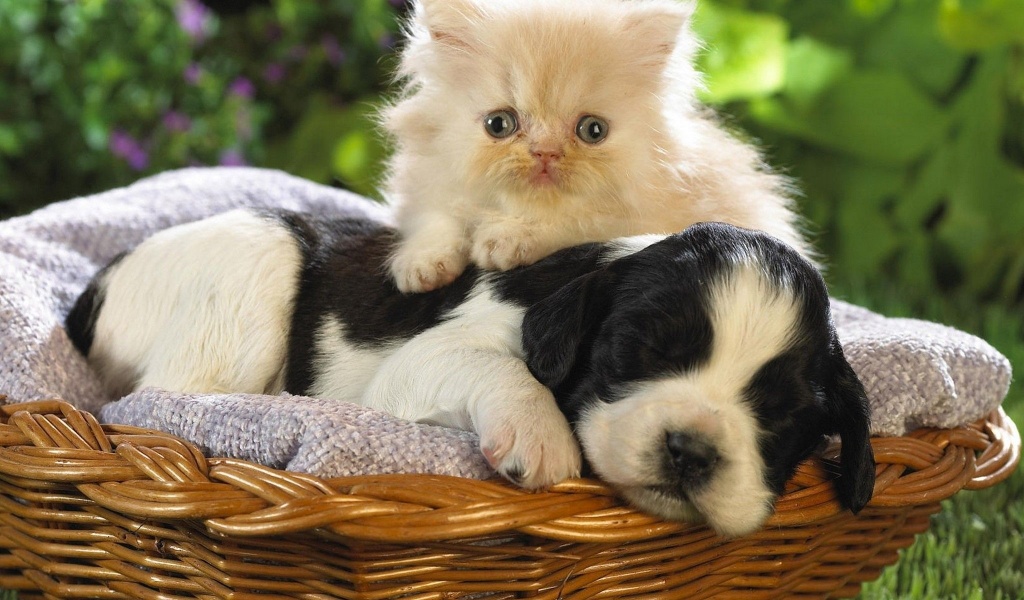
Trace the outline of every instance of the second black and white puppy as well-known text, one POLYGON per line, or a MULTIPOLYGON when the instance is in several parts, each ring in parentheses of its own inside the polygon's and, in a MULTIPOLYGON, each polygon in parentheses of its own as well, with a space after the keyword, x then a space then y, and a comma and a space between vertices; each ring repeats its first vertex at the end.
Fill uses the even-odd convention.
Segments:
POLYGON ((672 236, 646 236, 568 248, 532 265, 499 274, 470 269, 448 287, 424 294, 402 295, 387 275, 386 262, 397 239, 394 231, 372 221, 324 218, 291 213, 235 211, 158 233, 99 272, 67 316, 70 337, 117 394, 149 385, 184 392, 294 393, 351 401, 409 419, 477 431, 484 456, 500 473, 528 488, 542 488, 581 472, 581 452, 594 471, 640 508, 669 519, 703 519, 723 535, 741 535, 761 527, 796 466, 830 434, 842 438, 839 498, 855 512, 867 503, 873 490, 874 462, 868 438, 867 405, 862 386, 845 359, 833 327, 826 288, 818 272, 795 251, 767 235, 720 224, 699 224, 672 236))

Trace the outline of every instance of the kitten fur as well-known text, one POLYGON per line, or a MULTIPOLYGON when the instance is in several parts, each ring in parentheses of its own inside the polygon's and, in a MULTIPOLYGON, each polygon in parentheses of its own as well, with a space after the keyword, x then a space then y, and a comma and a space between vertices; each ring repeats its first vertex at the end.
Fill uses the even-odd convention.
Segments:
POLYGON ((698 221, 721 221, 770 233, 808 256, 812 253, 798 226, 785 179, 768 171, 756 149, 730 135, 694 96, 701 83, 692 61, 700 44, 688 27, 694 4, 675 0, 416 0, 407 28, 398 74, 402 93, 382 114, 382 124, 395 146, 384 188, 404 239, 389 263, 399 289, 420 292, 446 285, 462 272, 470 260, 485 268, 507 269, 532 262, 569 245, 645 233, 675 233, 698 221), (510 111, 519 129, 498 140, 485 130, 485 118, 499 110, 510 111), (607 138, 587 144, 576 132, 580 119, 591 114, 606 122, 607 138))

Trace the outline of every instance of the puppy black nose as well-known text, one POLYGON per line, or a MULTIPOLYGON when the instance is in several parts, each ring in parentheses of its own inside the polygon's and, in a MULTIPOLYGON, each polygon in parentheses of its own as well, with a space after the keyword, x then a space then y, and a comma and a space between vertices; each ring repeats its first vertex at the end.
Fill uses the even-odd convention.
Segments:
POLYGON ((677 473, 682 476, 684 481, 692 485, 702 483, 708 479, 719 459, 719 454, 713 445, 699 438, 684 432, 676 432, 666 433, 666 446, 671 463, 677 473))

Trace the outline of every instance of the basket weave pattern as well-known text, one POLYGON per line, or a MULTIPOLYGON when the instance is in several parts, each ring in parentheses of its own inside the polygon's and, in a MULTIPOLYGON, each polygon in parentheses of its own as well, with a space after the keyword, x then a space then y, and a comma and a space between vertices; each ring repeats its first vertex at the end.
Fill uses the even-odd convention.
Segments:
POLYGON ((963 489, 983 489, 1008 478, 1020 460, 1020 438, 1015 426, 1000 409, 972 426, 950 430, 919 430, 905 437, 872 439, 878 467, 874 499, 857 517, 840 509, 833 492, 834 452, 806 461, 791 480, 766 527, 755 535, 725 541, 705 527, 662 521, 624 506, 607 486, 592 480, 572 480, 541 493, 528 493, 500 482, 425 475, 367 476, 325 479, 277 470, 242 460, 206 457, 194 445, 164 433, 126 426, 100 425, 92 415, 58 400, 0 406, 0 561, 0 588, 21 590, 22 598, 233 598, 449 599, 487 594, 487 598, 818 598, 856 595, 862 582, 875 578, 928 524, 940 501, 963 489))

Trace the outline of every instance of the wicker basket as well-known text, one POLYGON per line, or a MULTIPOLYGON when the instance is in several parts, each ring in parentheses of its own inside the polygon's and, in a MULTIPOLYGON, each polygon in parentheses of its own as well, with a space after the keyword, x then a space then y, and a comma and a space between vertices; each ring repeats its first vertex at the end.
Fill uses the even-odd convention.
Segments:
POLYGON ((788 598, 856 595, 862 582, 875 578, 928 525, 940 502, 959 490, 989 487, 1007 478, 1020 460, 1020 435, 1002 410, 969 427, 952 430, 921 430, 905 437, 872 440, 879 467, 874 499, 857 517, 839 509, 831 487, 832 460, 809 460, 799 468, 767 526, 757 535, 723 541, 707 528, 657 520, 622 505, 605 485, 590 480, 569 481, 543 493, 527 493, 504 484, 426 475, 369 476, 327 479, 276 470, 241 460, 205 457, 195 446, 167 434, 133 427, 99 425, 93 416, 57 400, 0 407, 0 543, 8 551, 0 556, 0 588, 21 590, 22 598, 247 598, 440 599, 483 596, 490 598, 788 598))

